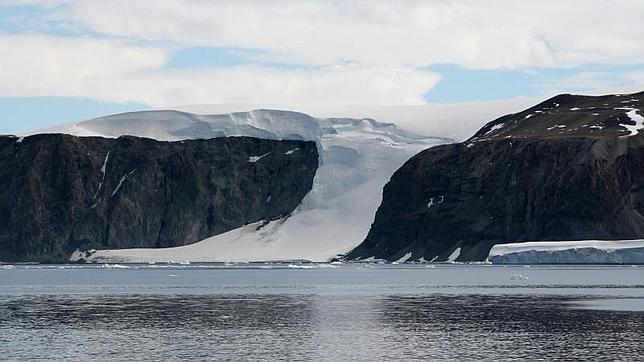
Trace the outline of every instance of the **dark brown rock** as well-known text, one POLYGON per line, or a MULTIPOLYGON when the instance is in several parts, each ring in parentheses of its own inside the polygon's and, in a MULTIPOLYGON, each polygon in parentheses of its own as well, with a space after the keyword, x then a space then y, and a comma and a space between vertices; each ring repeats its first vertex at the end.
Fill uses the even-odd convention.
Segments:
POLYGON ((14 137, 0 137, 0 261, 64 261, 75 249, 149 247, 164 247, 184 245, 254 222, 285 217, 295 209, 311 187, 319 161, 315 142, 266 140, 246 137, 236 137, 169 142, 127 136, 116 139, 49 134, 18 139, 14 137))
POLYGON ((384 189, 383 200, 366 240, 347 255, 349 259, 374 257, 394 261, 411 251, 413 260, 445 260, 457 248, 461 248, 459 261, 479 261, 485 259, 492 245, 499 243, 547 240, 621 239, 644 238, 644 132, 632 136, 627 127, 636 124, 627 113, 634 111, 641 115, 643 93, 631 95, 594 97, 563 95, 555 97, 523 112, 502 117, 486 125, 470 139, 462 143, 438 146, 424 151, 415 156, 396 172, 384 189))

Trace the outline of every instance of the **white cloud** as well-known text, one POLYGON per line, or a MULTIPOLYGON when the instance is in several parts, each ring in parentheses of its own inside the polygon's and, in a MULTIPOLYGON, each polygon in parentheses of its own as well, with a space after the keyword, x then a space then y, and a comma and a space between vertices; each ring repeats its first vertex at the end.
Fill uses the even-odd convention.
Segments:
MULTIPOLYGON (((58 29, 66 32, 100 34, 96 37, 74 37, 0 34, 0 96, 80 96, 106 101, 134 101, 156 106, 185 103, 254 102, 290 104, 417 104, 425 102, 423 95, 435 85, 440 76, 424 69, 431 64, 448 63, 474 69, 528 69, 543 67, 571 67, 586 64, 622 64, 641 63, 644 58, 641 36, 644 32, 644 2, 636 0, 587 0, 583 2, 545 0, 537 1, 407 1, 361 0, 347 1, 253 0, 217 1, 195 0, 7 0, 2 3, 41 5, 41 14, 27 23, 41 25, 33 30, 58 29), (250 53, 259 64, 179 70, 165 68, 173 50, 191 46, 204 46, 261 49, 250 53), (261 66, 262 61, 296 64, 293 68, 273 68, 261 66)), ((609 85, 606 78, 582 73, 574 79, 561 80, 549 88, 567 90, 571 85, 588 90, 609 85)))
POLYGON ((137 46, 109 39, 75 38, 35 35, 2 35, 0 39, 0 53, 7 55, 0 58, 0 96, 44 96, 49 95, 87 97, 110 102, 136 101, 155 106, 175 104, 253 102, 267 102, 293 104, 424 104, 423 94, 434 86, 439 78, 437 74, 407 67, 388 67, 353 64, 321 67, 310 70, 298 69, 273 69, 255 65, 249 65, 178 70, 165 68, 170 52, 166 49, 137 46))
POLYGON ((162 49, 133 46, 117 41, 86 38, 70 38, 39 35, 0 35, 0 67, 2 71, 0 77, 0 96, 47 96, 51 95, 70 96, 81 96, 92 88, 92 84, 102 79, 113 79, 128 74, 142 73, 163 66, 167 61, 169 52, 162 49))
POLYGON ((625 63, 640 62, 644 55, 640 37, 644 32, 644 2, 637 0, 586 0, 582 2, 553 0, 529 1, 502 0, 458 1, 387 1, 383 0, 353 1, 250 0, 220 1, 188 0, 159 0, 154 2, 130 0, 68 0, 55 14, 55 18, 101 33, 134 38, 173 42, 182 45, 260 48, 268 51, 265 59, 300 64, 327 65, 345 61, 376 65, 408 65, 417 67, 440 63, 451 63, 470 68, 511 68, 569 66, 592 63, 625 63))

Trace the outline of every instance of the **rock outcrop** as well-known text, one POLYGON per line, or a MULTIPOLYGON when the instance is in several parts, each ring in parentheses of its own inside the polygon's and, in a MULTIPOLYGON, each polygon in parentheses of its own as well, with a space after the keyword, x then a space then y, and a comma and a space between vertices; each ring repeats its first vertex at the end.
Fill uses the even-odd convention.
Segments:
POLYGON ((644 93, 628 95, 614 95, 597 97, 565 95, 557 96, 523 112, 502 117, 487 124, 470 139, 462 143, 433 147, 415 156, 396 172, 384 189, 383 200, 367 238, 346 256, 350 259, 379 258, 389 260, 481 261, 485 259, 493 244, 547 240, 629 239, 644 238, 644 143, 642 101, 644 93))
POLYGON ((318 165, 318 154, 315 142, 291 140, 269 140, 245 137, 234 137, 170 142, 127 136, 114 139, 97 137, 80 137, 58 134, 42 134, 24 138, 0 137, 0 261, 65 261, 73 251, 104 248, 165 247, 189 244, 253 222, 283 218, 292 212, 310 190, 318 165))

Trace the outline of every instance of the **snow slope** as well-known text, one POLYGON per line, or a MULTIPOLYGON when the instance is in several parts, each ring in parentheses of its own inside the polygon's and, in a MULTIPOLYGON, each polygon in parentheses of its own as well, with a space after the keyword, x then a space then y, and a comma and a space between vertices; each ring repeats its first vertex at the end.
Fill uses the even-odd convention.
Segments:
POLYGON ((637 240, 593 240, 571 241, 547 241, 501 244, 494 245, 489 253, 488 260, 495 264, 586 264, 590 263, 607 264, 644 264, 644 239, 637 240))
POLYGON ((230 231, 187 246, 162 249, 97 250, 90 259, 96 261, 139 262, 164 261, 246 261, 303 259, 322 261, 352 249, 364 239, 374 218, 375 212, 381 201, 383 187, 395 170, 416 153, 431 146, 454 141, 446 138, 426 137, 402 130, 391 124, 377 122, 371 119, 331 118, 316 118, 297 112, 270 110, 253 111, 214 115, 204 115, 175 111, 147 111, 119 114, 53 128, 46 131, 86 136, 116 137, 127 134, 165 140, 175 140, 232 136, 250 136, 271 139, 292 139, 316 141, 320 152, 320 166, 314 179, 313 187, 297 210, 288 218, 272 222, 260 228, 258 223, 230 231))

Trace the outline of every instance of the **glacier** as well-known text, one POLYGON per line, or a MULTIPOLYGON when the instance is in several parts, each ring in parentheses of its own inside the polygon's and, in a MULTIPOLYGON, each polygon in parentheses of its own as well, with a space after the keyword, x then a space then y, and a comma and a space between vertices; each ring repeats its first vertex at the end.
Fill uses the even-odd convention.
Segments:
MULTIPOLYGON (((45 131, 83 136, 119 137, 126 134, 166 141, 219 137, 248 136, 269 139, 289 139, 315 141, 319 149, 320 165, 315 176, 312 189, 299 206, 289 217, 276 221, 255 223, 188 245, 172 248, 144 249, 97 250, 86 260, 96 262, 166 262, 176 260, 197 262, 235 261, 300 260, 325 261, 339 254, 345 253, 357 245, 365 238, 382 198, 382 189, 396 169, 418 152, 432 146, 456 141, 445 137, 430 137, 402 129, 391 123, 385 123, 366 118, 316 118, 300 112, 273 110, 262 110, 208 115, 172 110, 151 110, 113 115, 55 127, 45 131)), ((80 257, 78 252, 71 259, 80 257)))
POLYGON ((490 251, 487 260, 494 264, 644 264, 644 239, 636 239, 634 240, 591 240, 569 241, 544 241, 500 244, 494 245, 490 251))

